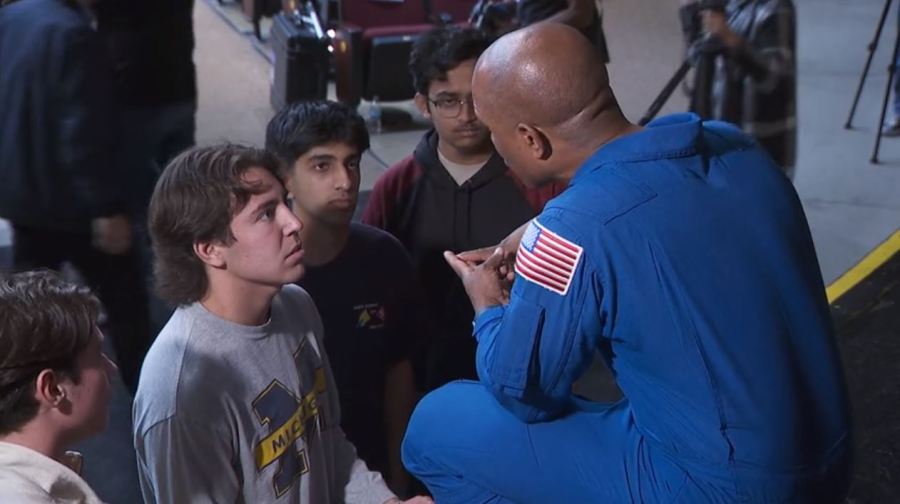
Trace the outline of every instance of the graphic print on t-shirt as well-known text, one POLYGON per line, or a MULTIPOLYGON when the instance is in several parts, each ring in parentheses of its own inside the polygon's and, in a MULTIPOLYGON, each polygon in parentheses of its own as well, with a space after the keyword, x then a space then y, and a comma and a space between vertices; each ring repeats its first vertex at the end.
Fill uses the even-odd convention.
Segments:
POLYGON ((276 461, 277 466, 273 481, 274 493, 279 497, 288 491, 302 475, 309 471, 309 462, 305 448, 296 449, 296 442, 302 438, 307 446, 309 438, 320 426, 320 413, 318 397, 326 392, 326 375, 318 352, 308 341, 304 339, 294 356, 299 378, 299 397, 279 380, 275 379, 255 398, 252 404, 253 410, 261 424, 268 427, 270 433, 254 448, 257 470, 261 471, 276 461))
POLYGON ((353 306, 353 310, 357 315, 357 321, 356 325, 357 329, 380 329, 384 327, 385 313, 384 307, 378 303, 368 303, 353 306))

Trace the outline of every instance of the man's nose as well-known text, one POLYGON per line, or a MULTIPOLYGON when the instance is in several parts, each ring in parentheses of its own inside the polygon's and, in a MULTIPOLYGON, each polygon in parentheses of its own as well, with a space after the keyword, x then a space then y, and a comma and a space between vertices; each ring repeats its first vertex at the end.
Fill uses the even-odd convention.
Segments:
POLYGON ((279 205, 278 212, 280 213, 283 225, 285 235, 289 235, 300 232, 303 226, 302 222, 293 212, 287 205, 279 205))
POLYGON ((345 166, 341 166, 336 171, 335 180, 334 182, 335 188, 342 189, 348 189, 351 187, 353 179, 353 173, 351 168, 345 166))
POLYGON ((460 117, 466 121, 471 121, 477 119, 474 109, 474 105, 472 100, 468 99, 461 104, 461 108, 460 117))

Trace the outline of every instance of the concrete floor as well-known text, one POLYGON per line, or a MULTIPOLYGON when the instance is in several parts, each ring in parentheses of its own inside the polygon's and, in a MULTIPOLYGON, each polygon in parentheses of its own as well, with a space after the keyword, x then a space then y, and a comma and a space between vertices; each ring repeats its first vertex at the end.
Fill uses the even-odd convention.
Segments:
MULTIPOLYGON (((798 166, 795 184, 806 209, 825 281, 829 283, 899 227, 900 208, 900 139, 885 139, 882 145, 882 165, 868 163, 885 83, 889 54, 896 31, 896 12, 891 14, 854 122, 859 128, 849 132, 842 129, 882 6, 883 0, 795 0, 798 9, 799 113, 800 129, 798 166)), ((271 67, 245 35, 237 32, 201 0, 195 8, 196 54, 200 90, 197 138, 199 145, 225 141, 262 145, 266 123, 271 115, 268 96, 271 67)), ((636 121, 681 61, 682 48, 676 14, 679 0, 604 0, 606 29, 612 57, 610 69, 614 89, 627 115, 636 121)), ((82 446, 86 456, 88 480, 108 502, 140 502, 130 438, 130 402, 121 388, 114 402, 110 429, 105 435, 82 446)), ((421 134, 418 130, 374 135, 371 150, 389 164, 409 154, 421 134)), ((383 169, 371 156, 363 161, 363 189, 369 189, 383 169)), ((685 106, 684 97, 676 95, 662 112, 682 110, 685 106)), ((0 255, 9 243, 9 231, 0 220, 0 255)))

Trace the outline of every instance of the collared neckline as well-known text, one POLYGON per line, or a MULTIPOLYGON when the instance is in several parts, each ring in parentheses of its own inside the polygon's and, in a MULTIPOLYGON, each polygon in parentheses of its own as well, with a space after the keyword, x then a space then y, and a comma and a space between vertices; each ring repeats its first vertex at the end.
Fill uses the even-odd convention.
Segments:
POLYGON ((601 166, 613 163, 637 162, 691 156, 699 151, 699 142, 702 132, 702 122, 699 116, 693 113, 682 113, 665 116, 648 123, 643 130, 626 135, 600 147, 595 153, 584 162, 572 179, 573 183, 583 176, 601 166))

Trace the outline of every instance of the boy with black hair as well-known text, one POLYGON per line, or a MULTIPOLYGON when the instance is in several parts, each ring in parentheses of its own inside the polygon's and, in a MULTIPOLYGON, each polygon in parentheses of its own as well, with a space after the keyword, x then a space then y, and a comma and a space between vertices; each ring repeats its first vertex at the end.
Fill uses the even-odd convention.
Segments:
POLYGON ((472 105, 471 82, 475 62, 489 44, 486 36, 474 29, 453 27, 433 30, 421 36, 414 45, 409 62, 416 92, 415 102, 422 113, 433 121, 434 128, 425 134, 412 155, 402 160, 386 172, 375 184, 362 220, 387 231, 397 237, 410 253, 418 278, 425 292, 426 312, 433 324, 428 353, 426 389, 430 390, 455 379, 475 379, 475 341, 471 338, 473 312, 460 282, 443 261, 443 250, 462 251, 493 245, 538 213, 546 202, 560 191, 561 186, 552 185, 537 189, 527 189, 509 169, 491 142, 490 132, 475 115, 472 105))
POLYGON ((358 196, 360 180, 360 158, 370 143, 364 120, 345 104, 323 101, 297 103, 282 110, 268 124, 265 147, 280 159, 283 180, 292 202, 294 214, 304 223, 299 236, 305 247, 303 262, 306 272, 298 284, 310 294, 321 315, 326 336, 324 340, 340 398, 342 428, 368 466, 385 474, 397 493, 405 493, 409 477, 401 465, 399 449, 416 396, 411 360, 417 339, 425 336, 417 330, 413 273, 409 258, 401 244, 389 234, 367 225, 351 222, 358 196))
POLYGON ((293 284, 304 272, 301 224, 285 203, 286 192, 278 177, 278 160, 258 149, 228 145, 192 149, 175 158, 162 174, 151 200, 149 225, 156 255, 156 285, 164 299, 179 306, 147 355, 134 407, 135 446, 143 495, 148 503, 271 502, 286 496, 286 501, 305 503, 338 502, 379 504, 398 501, 384 484, 379 474, 368 470, 342 432, 336 391, 323 348, 321 320, 308 294, 293 284))
POLYGON ((97 326, 99 302, 89 289, 65 282, 58 274, 48 271, 36 271, 10 275, 0 280, 0 435, 0 502, 23 504, 59 502, 100 503, 99 499, 79 475, 81 460, 77 453, 64 451, 66 447, 103 431, 107 425, 112 376, 117 369, 101 350, 102 335, 97 326))

